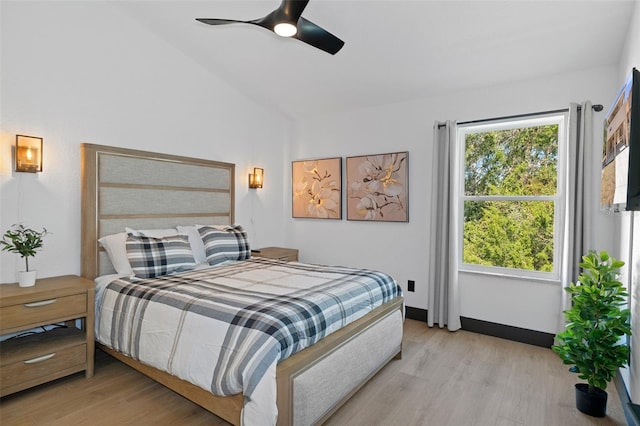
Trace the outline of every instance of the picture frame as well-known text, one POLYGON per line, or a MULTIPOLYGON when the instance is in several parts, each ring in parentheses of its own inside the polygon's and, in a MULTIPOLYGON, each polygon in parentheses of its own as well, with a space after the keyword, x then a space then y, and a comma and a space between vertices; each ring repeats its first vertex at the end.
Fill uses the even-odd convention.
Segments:
POLYGON ((292 161, 292 218, 333 219, 342 219, 342 157, 292 161))
POLYGON ((360 221, 409 222, 409 196, 408 151, 391 153, 346 157, 347 220, 360 221))

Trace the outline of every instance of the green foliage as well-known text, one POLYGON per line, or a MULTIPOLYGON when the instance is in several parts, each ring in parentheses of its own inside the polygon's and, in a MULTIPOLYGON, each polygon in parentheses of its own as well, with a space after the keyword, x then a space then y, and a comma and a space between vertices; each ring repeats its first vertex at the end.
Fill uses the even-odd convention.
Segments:
POLYGON ((464 240, 463 259, 465 263, 540 271, 553 271, 553 203, 548 201, 528 202, 495 201, 481 202, 467 201, 464 208, 473 203, 472 208, 482 211, 481 217, 474 221, 465 221, 464 228, 464 240))
MULTIPOLYGON (((544 195, 556 195, 557 189, 558 125, 545 125, 540 126, 467 134, 465 140, 465 195, 539 196, 544 195)), ((463 259, 465 263, 549 272, 553 271, 554 229, 554 203, 550 201, 465 201, 464 206, 463 259)))
POLYGON ((13 225, 11 229, 7 230, 0 241, 0 245, 3 251, 18 253, 25 259, 26 271, 29 271, 28 258, 35 256, 36 250, 42 247, 43 243, 43 237, 47 234, 47 230, 45 228, 40 232, 27 228, 22 225, 13 225))
POLYGON ((557 177, 558 125, 541 126, 468 134, 465 140, 465 194, 470 195, 552 195, 556 193, 557 177))
POLYGON ((563 312, 568 322, 565 330, 556 336, 558 343, 551 348, 559 355, 564 364, 573 365, 570 371, 577 372, 580 378, 588 382, 590 392, 596 387, 604 390, 608 382, 614 378, 618 368, 627 364, 629 356, 629 347, 619 341, 622 336, 631 335, 630 322, 630 310, 621 308, 626 304, 627 294, 621 282, 617 280, 619 269, 625 263, 610 257, 605 251, 598 254, 592 251, 581 259, 584 259, 580 266, 584 269, 578 278, 579 284, 572 283, 564 289, 571 294, 572 308, 563 312))

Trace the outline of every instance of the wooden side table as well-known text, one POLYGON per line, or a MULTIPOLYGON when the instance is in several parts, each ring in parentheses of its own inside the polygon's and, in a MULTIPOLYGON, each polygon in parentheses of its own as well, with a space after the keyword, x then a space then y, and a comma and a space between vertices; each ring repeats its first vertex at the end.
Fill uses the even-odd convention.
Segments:
POLYGON ((8 339, 0 342, 0 397, 80 371, 86 371, 86 378, 92 377, 94 372, 94 303, 95 287, 92 281, 73 275, 58 277, 39 279, 33 287, 20 287, 16 284, 0 284, 0 335, 20 332, 47 325, 55 324, 63 325, 51 330, 8 339), (75 325, 78 318, 82 324, 79 330, 75 325))
POLYGON ((293 261, 298 261, 298 249, 285 248, 279 247, 265 247, 252 251, 252 256, 259 257, 275 259, 288 262, 293 261))

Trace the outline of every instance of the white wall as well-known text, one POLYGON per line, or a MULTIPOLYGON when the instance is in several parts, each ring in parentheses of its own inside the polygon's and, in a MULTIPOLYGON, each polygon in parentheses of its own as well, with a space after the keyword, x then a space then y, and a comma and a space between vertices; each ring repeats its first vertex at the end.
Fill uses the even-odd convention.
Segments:
MULTIPOLYGON (((254 246, 284 243, 282 190, 288 164, 281 154, 289 148, 292 126, 290 122, 260 107, 121 14, 117 7, 103 2, 3 1, 1 10, 0 159, 0 228, 3 232, 13 223, 20 222, 38 228, 43 226, 52 232, 46 238, 43 249, 31 263, 41 277, 80 273, 80 171, 79 146, 82 142, 132 148, 236 163, 236 222, 246 225, 254 246), (13 173, 12 150, 17 133, 44 137, 44 170, 41 174, 13 173), (254 165, 266 168, 266 189, 250 192, 247 188, 247 174, 254 165)), ((17 255, 4 252, 0 255, 0 282, 14 282, 16 271, 25 264, 17 255)))
MULTIPOLYGON (((377 268, 391 273, 404 288, 408 306, 427 309, 427 269, 431 184, 432 127, 435 120, 452 119, 462 121, 565 108, 573 101, 590 100, 594 103, 607 103, 615 90, 616 68, 612 67, 586 70, 500 86, 490 87, 335 115, 309 119, 299 123, 292 152, 293 159, 371 154, 409 150, 410 223, 379 223, 290 219, 288 226, 291 244, 300 248, 302 260, 334 264, 346 264, 377 268), (407 294, 406 285, 408 279, 416 280, 416 292, 407 294)), ((551 333, 556 333, 562 287, 558 284, 530 283, 490 276, 462 274, 460 278, 461 292, 461 312, 462 316, 551 333)), ((591 240, 597 249, 611 250, 612 218, 598 211, 595 215, 591 240)), ((595 113, 594 135, 602 134, 602 117, 595 113)), ((596 193, 599 189, 599 175, 593 175, 590 180, 596 193)), ((598 150, 594 151, 593 163, 598 164, 598 150)))
MULTIPOLYGON (((634 403, 640 403, 640 270, 640 212, 624 212, 615 216, 615 256, 626 262, 624 274, 621 278, 631 291, 632 330, 631 345, 632 351, 630 367, 624 376, 631 399, 634 403)), ((636 1, 628 34, 623 48, 615 84, 622 85, 632 68, 640 69, 640 5, 636 1)), ((612 103, 618 92, 613 92, 608 106, 612 103)))
MULTIPOLYGON (((426 309, 427 298, 426 283, 429 230, 432 127, 434 120, 454 119, 461 121, 567 107, 570 101, 610 102, 618 86, 617 68, 592 69, 506 85, 479 89, 305 120, 294 125, 257 105, 124 16, 116 7, 100 2, 0 2, 1 25, 0 150, 0 230, 20 220, 30 226, 45 226, 52 231, 33 263, 43 277, 80 271, 80 233, 79 144, 83 142, 112 145, 233 162, 237 163, 237 222, 247 225, 254 246, 282 244, 300 248, 302 261, 370 267, 390 272, 406 290, 407 279, 416 280, 416 293, 405 293, 408 306, 426 309), (297 159, 370 154, 406 150, 410 152, 410 223, 377 223, 291 219, 290 160, 297 159), (11 151, 17 133, 41 136, 45 139, 45 171, 39 175, 13 173, 11 151), (246 190, 246 174, 254 164, 266 168, 266 188, 255 192, 246 190)), ((548 332, 555 332, 560 286, 463 275, 461 279, 461 309, 464 316, 548 332)), ((612 219, 597 212, 593 226, 594 248, 612 250, 612 219)), ((15 273, 22 264, 17 256, 3 252, 0 256, 0 281, 15 281, 15 273)), ((601 121, 596 113, 594 135, 602 134, 601 121)), ((637 44, 627 47, 626 52, 639 50, 637 44)), ((594 175, 591 183, 597 186, 600 178, 594 175)))

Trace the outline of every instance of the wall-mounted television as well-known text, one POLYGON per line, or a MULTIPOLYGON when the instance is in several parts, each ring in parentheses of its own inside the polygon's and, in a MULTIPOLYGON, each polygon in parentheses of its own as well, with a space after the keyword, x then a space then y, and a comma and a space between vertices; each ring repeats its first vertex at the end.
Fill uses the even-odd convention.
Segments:
POLYGON ((604 127, 604 138, 602 154, 601 189, 601 206, 605 209, 613 211, 628 210, 640 210, 640 73, 637 69, 633 68, 608 111, 605 118, 604 127))

